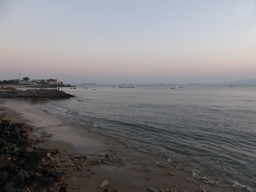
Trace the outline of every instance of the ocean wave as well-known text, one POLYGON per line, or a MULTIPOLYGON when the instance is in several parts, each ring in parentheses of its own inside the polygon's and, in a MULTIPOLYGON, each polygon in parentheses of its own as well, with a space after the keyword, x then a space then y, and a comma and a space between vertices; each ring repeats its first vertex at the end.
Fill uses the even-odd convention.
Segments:
POLYGON ((52 104, 50 105, 56 109, 58 109, 58 110, 63 112, 64 113, 69 113, 68 109, 65 108, 55 104, 52 104))
POLYGON ((244 189, 250 192, 255 192, 256 190, 246 185, 244 185, 240 183, 237 181, 233 181, 229 182, 231 183, 233 187, 240 189, 244 189))

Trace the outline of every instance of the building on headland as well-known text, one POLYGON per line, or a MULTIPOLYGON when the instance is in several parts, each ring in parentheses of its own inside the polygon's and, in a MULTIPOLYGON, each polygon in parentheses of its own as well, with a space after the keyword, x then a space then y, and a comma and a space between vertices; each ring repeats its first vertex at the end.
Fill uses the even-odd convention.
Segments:
POLYGON ((58 85, 58 80, 56 79, 49 79, 45 81, 47 82, 46 83, 50 85, 58 85))
POLYGON ((44 79, 34 79, 30 81, 32 85, 33 84, 45 84, 46 82, 46 80, 44 79))
POLYGON ((35 87, 69 87, 72 85, 68 84, 64 84, 63 81, 58 81, 60 80, 51 78, 49 79, 37 79, 29 80, 29 78, 28 77, 24 77, 22 80, 18 79, 5 80, 1 81, 0 79, 0 85, 25 85, 35 87))
POLYGON ((21 82, 20 80, 18 84, 23 85, 30 85, 32 83, 30 81, 26 81, 22 80, 21 82))

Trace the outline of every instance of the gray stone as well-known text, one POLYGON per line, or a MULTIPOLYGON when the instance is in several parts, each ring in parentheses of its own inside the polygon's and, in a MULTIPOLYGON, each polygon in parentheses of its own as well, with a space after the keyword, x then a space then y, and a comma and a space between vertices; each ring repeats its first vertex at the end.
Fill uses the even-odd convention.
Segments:
POLYGON ((9 183, 7 183, 4 189, 6 192, 17 192, 18 190, 13 186, 9 183))
POLYGON ((22 172, 19 173, 15 176, 12 178, 11 178, 9 183, 16 187, 17 188, 22 188, 24 187, 25 179, 25 174, 22 172))

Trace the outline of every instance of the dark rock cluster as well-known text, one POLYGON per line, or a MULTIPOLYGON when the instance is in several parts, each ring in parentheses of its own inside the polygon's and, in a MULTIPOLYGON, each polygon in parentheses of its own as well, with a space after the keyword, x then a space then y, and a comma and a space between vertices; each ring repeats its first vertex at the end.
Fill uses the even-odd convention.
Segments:
POLYGON ((43 148, 38 147, 38 143, 40 140, 33 139, 30 133, 33 128, 22 123, 14 123, 5 117, 0 116, 0 188, 1 192, 10 192, 25 191, 29 192, 36 191, 66 191, 65 183, 63 181, 67 174, 67 173, 58 169, 58 166, 54 160, 54 155, 59 153, 57 149, 53 150, 47 150, 43 148))
POLYGON ((43 98, 56 99, 66 98, 75 97, 72 95, 56 89, 29 89, 24 91, 20 90, 2 91, 0 91, 0 98, 23 98, 28 99, 26 98, 43 99, 43 98))

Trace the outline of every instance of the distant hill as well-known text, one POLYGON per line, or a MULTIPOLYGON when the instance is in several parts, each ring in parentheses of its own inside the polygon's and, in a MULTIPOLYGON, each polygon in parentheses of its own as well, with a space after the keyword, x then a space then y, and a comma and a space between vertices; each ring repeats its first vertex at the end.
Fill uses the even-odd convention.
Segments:
POLYGON ((238 85, 256 85, 256 79, 252 79, 250 80, 246 80, 234 81, 229 84, 238 85))
POLYGON ((76 85, 81 87, 85 86, 90 86, 99 85, 95 83, 82 83, 80 84, 76 85))

